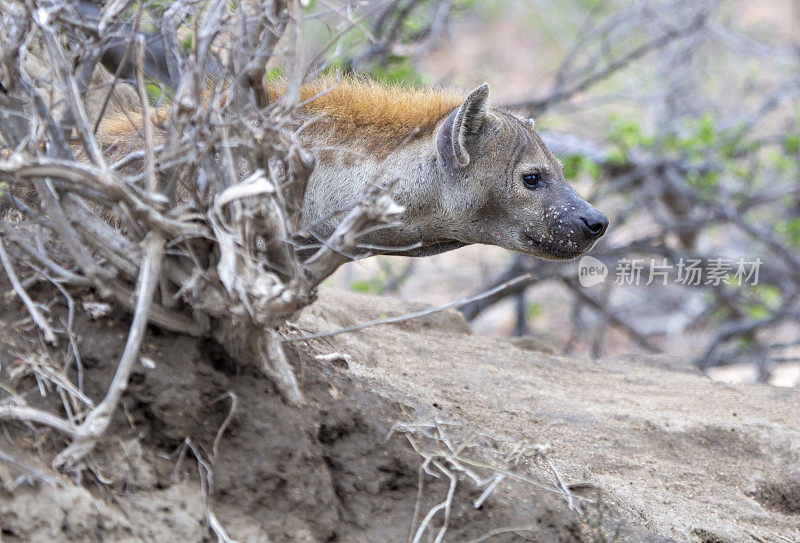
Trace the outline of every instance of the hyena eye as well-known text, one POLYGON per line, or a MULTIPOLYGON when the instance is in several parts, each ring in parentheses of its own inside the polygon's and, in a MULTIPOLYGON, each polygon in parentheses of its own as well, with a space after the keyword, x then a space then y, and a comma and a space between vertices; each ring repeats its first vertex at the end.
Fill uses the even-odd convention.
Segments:
POLYGON ((527 189, 535 189, 541 185, 541 177, 539 173, 531 173, 523 175, 523 180, 524 184, 527 189))

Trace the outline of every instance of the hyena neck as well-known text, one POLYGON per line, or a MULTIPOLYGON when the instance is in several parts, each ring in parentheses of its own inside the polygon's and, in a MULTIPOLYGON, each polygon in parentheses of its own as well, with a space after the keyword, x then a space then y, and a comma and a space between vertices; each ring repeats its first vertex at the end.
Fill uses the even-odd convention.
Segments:
POLYGON ((304 203, 304 228, 320 239, 324 239, 331 234, 346 215, 359 201, 368 183, 377 178, 382 182, 395 181, 390 193, 394 201, 406 209, 399 223, 371 232, 363 238, 364 253, 379 254, 400 254, 410 256, 427 256, 466 245, 450 237, 452 217, 448 216, 441 167, 437 162, 435 131, 399 146, 382 158, 383 154, 363 144, 363 139, 344 142, 329 138, 315 138, 304 141, 316 155, 316 165, 307 187, 304 203))

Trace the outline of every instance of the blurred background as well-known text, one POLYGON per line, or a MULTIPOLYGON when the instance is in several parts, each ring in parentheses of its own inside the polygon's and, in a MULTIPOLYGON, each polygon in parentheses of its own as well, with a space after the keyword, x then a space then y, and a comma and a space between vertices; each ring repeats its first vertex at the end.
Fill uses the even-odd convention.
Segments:
POLYGON ((362 73, 399 85, 446 85, 468 90, 486 81, 490 84, 494 103, 532 117, 546 142, 563 162, 568 180, 612 221, 609 232, 590 254, 608 267, 606 280, 591 287, 580 286, 577 262, 557 263, 520 256, 495 247, 473 246, 429 258, 373 257, 345 265, 328 283, 353 291, 388 295, 431 304, 445 304, 479 292, 528 271, 532 278, 489 299, 460 308, 477 333, 505 336, 526 336, 560 353, 604 357, 633 352, 663 353, 689 359, 714 378, 732 382, 765 382, 787 386, 800 385, 800 180, 800 1, 630 1, 554 0, 507 2, 491 0, 400 0, 387 2, 311 2, 307 9, 308 55, 326 48, 333 53, 333 66, 321 62, 319 68, 362 73), (699 260, 702 274, 688 285, 681 266, 699 260), (756 262, 757 277, 736 276, 738 261, 756 262), (622 279, 628 261, 641 270, 638 285, 622 279))

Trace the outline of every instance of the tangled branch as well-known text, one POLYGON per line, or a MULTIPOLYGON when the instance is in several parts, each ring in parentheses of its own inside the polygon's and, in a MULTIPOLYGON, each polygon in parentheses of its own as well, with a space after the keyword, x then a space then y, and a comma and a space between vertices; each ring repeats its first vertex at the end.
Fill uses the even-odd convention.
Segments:
POLYGON ((298 230, 306 183, 314 167, 313 157, 300 145, 294 116, 306 70, 298 36, 305 13, 299 0, 262 1, 235 6, 220 0, 203 5, 177 1, 168 8, 161 26, 163 40, 171 46, 167 66, 174 97, 168 107, 153 107, 148 83, 146 38, 136 32, 143 16, 141 3, 131 23, 124 16, 132 2, 109 2, 97 12, 80 12, 82 3, 2 1, 2 39, 10 45, 0 52, 0 181, 3 187, 3 220, 0 231, 0 259, 14 288, 47 342, 55 343, 63 332, 52 327, 24 288, 25 281, 41 281, 41 274, 21 279, 14 266, 50 270, 61 289, 92 287, 100 297, 134 314, 127 343, 103 400, 65 418, 26 405, 21 395, 0 399, 0 417, 46 425, 68 436, 72 443, 55 458, 55 466, 74 470, 103 436, 125 390, 149 323, 180 333, 214 338, 233 358, 258 365, 288 403, 301 403, 304 397, 275 331, 315 298, 315 288, 354 253, 364 232, 395 219, 402 210, 386 195, 390 187, 377 176, 335 232, 309 257, 296 250, 302 235, 298 230), (100 115, 125 92, 130 106, 116 114, 126 129, 114 131, 89 113, 89 80, 108 81, 107 93, 101 97, 100 115), (125 56, 132 60, 133 87, 108 76, 98 64, 101 50, 125 42, 125 56), (267 64, 274 59, 287 67, 287 92, 277 101, 270 100, 265 87, 267 64), (31 244, 27 225, 45 230, 49 244, 31 244), (31 62, 53 66, 46 76, 31 76, 31 62), (293 39, 292 50, 275 53, 283 36, 293 39), (188 50, 177 46, 178 32, 193 44, 188 50))

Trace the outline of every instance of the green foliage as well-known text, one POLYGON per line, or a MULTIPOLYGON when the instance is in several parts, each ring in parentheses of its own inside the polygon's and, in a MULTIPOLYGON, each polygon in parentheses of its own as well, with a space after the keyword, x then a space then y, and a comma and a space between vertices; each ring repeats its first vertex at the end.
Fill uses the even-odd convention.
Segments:
POLYGON ((532 302, 527 304, 526 311, 526 315, 528 319, 534 319, 542 315, 544 309, 541 303, 536 302, 532 302))
POLYGON ((150 104, 153 105, 157 103, 161 99, 163 94, 161 86, 149 82, 146 86, 147 93, 150 104))
POLYGON ((609 152, 608 157, 608 161, 612 164, 623 165, 628 163, 628 156, 627 152, 619 148, 614 148, 609 152))
POLYGON ((428 83, 428 78, 416 70, 413 66, 410 59, 406 57, 394 57, 382 65, 374 64, 369 71, 369 75, 377 81, 391 85, 406 86, 421 86, 428 83))
POLYGON ((403 19, 401 31, 401 40, 405 41, 412 39, 417 34, 425 28, 429 21, 429 16, 425 13, 421 13, 417 10, 413 10, 408 16, 403 19))
POLYGON ((795 247, 800 247, 800 217, 781 222, 777 226, 777 231, 786 239, 788 243, 795 247))
POLYGON ((562 161, 565 177, 569 180, 575 180, 580 174, 585 173, 593 179, 598 179, 602 172, 600 165, 596 162, 582 155, 570 155, 563 158, 562 161))
POLYGON ((397 288, 404 283, 409 277, 410 265, 402 271, 398 271, 386 257, 376 257, 377 261, 380 265, 380 269, 367 278, 353 281, 349 284, 350 291, 368 294, 382 294, 390 284, 397 288))
POLYGON ((712 144, 715 140, 717 135, 715 129, 712 113, 707 113, 698 119, 695 130, 695 139, 701 144, 708 146, 712 144))
POLYGON ((145 86, 149 102, 151 106, 158 106, 170 103, 174 99, 175 93, 174 89, 163 83, 155 79, 150 79, 148 83, 145 86))
POLYGON ((788 173, 797 162, 784 152, 783 148, 771 148, 766 151, 766 159, 769 164, 780 173, 788 173))
POLYGON ((780 288, 774 285, 766 284, 761 284, 748 287, 751 301, 744 305, 744 310, 747 316, 752 319, 762 319, 767 317, 780 306, 782 297, 780 288))
POLYGON ((745 307, 745 313, 749 318, 758 320, 766 318, 769 314, 769 309, 765 305, 759 304, 747 304, 745 307))
MULTIPOLYGON (((663 138, 662 145, 665 150, 679 152, 693 160, 700 160, 704 158, 708 148, 714 145, 720 138, 721 134, 717 133, 712 113, 706 113, 700 117, 685 120, 685 131, 679 135, 669 134, 663 138)), ((736 144, 736 138, 726 138, 727 146, 724 155, 733 156, 737 149, 736 144)))
POLYGON ((744 144, 743 131, 737 128, 736 131, 722 141, 719 146, 719 151, 721 156, 728 161, 735 160, 737 156, 742 152, 744 144))
MULTIPOLYGON (((746 198, 750 190, 764 185, 767 173, 788 178, 798 175, 798 163, 797 156, 800 151, 800 133, 787 134, 778 145, 765 143, 750 137, 751 132, 741 125, 723 129, 718 128, 713 113, 707 112, 697 117, 685 119, 681 132, 661 135, 657 138, 644 132, 640 123, 634 119, 623 119, 613 116, 609 118, 608 140, 613 146, 609 154, 609 161, 614 164, 628 164, 630 152, 635 148, 657 148, 656 153, 684 161, 688 167, 696 166, 696 171, 686 174, 686 182, 706 198, 716 198, 724 179, 727 192, 738 197, 746 198)), ((577 158, 569 157, 564 161, 565 176, 572 179, 579 174, 585 166, 577 158)), ((794 227, 783 225, 783 231, 793 244, 798 244, 798 235, 794 227)))
POLYGON ((736 306, 736 310, 725 304, 714 303, 715 306, 711 316, 714 321, 721 323, 741 319, 743 313, 747 318, 759 320, 769 317, 774 311, 780 307, 782 298, 782 292, 780 288, 771 284, 761 283, 757 285, 738 285, 734 282, 728 285, 731 289, 743 289, 745 301, 736 306))
POLYGON ((772 309, 778 309, 782 301, 782 291, 778 286, 769 284, 762 284, 758 290, 760 291, 763 303, 772 309))
POLYGON ((321 75, 325 76, 332 75, 336 75, 342 73, 344 70, 344 61, 341 57, 337 57, 330 60, 329 64, 321 71, 321 75))
POLYGON ((452 8, 456 10, 468 10, 472 11, 477 7, 478 1, 476 0, 454 0, 452 4, 452 8))
POLYGON ((782 143, 783 149, 787 154, 795 154, 800 153, 800 134, 790 134, 785 137, 782 143))
POLYGON ((630 119, 621 119, 614 115, 609 117, 610 127, 607 136, 608 140, 615 146, 610 155, 609 159, 612 163, 621 164, 627 164, 630 151, 638 147, 651 147, 655 140, 653 135, 645 135, 640 124, 636 120, 630 119))
POLYGON ((705 173, 689 173, 686 177, 688 184, 699 190, 702 195, 706 197, 712 197, 718 188, 721 174, 718 170, 705 173))
POLYGON ((350 283, 349 287, 351 291, 366 294, 379 294, 383 291, 384 281, 379 277, 373 277, 366 280, 357 280, 350 283))
POLYGON ((611 124, 608 135, 609 140, 616 144, 629 150, 642 145, 645 140, 641 126, 635 120, 629 119, 621 119, 615 116, 610 117, 611 124))
POLYGON ((758 179, 749 169, 747 164, 741 161, 741 157, 751 156, 759 150, 754 143, 745 137, 750 133, 737 126, 723 130, 717 127, 712 113, 708 112, 698 117, 686 119, 684 123, 684 131, 679 134, 668 134, 661 139, 660 144, 665 151, 698 166, 708 166, 709 159, 719 155, 722 165, 710 171, 706 170, 687 174, 687 183, 698 190, 704 196, 712 199, 718 191, 723 177, 743 181, 745 188, 750 186, 758 179))
POLYGON ((284 67, 278 66, 268 68, 266 72, 265 77, 268 82, 279 80, 284 78, 285 74, 284 67))
POLYGON ((6 182, 0 182, 0 198, 3 198, 6 190, 8 186, 8 183, 6 182))

